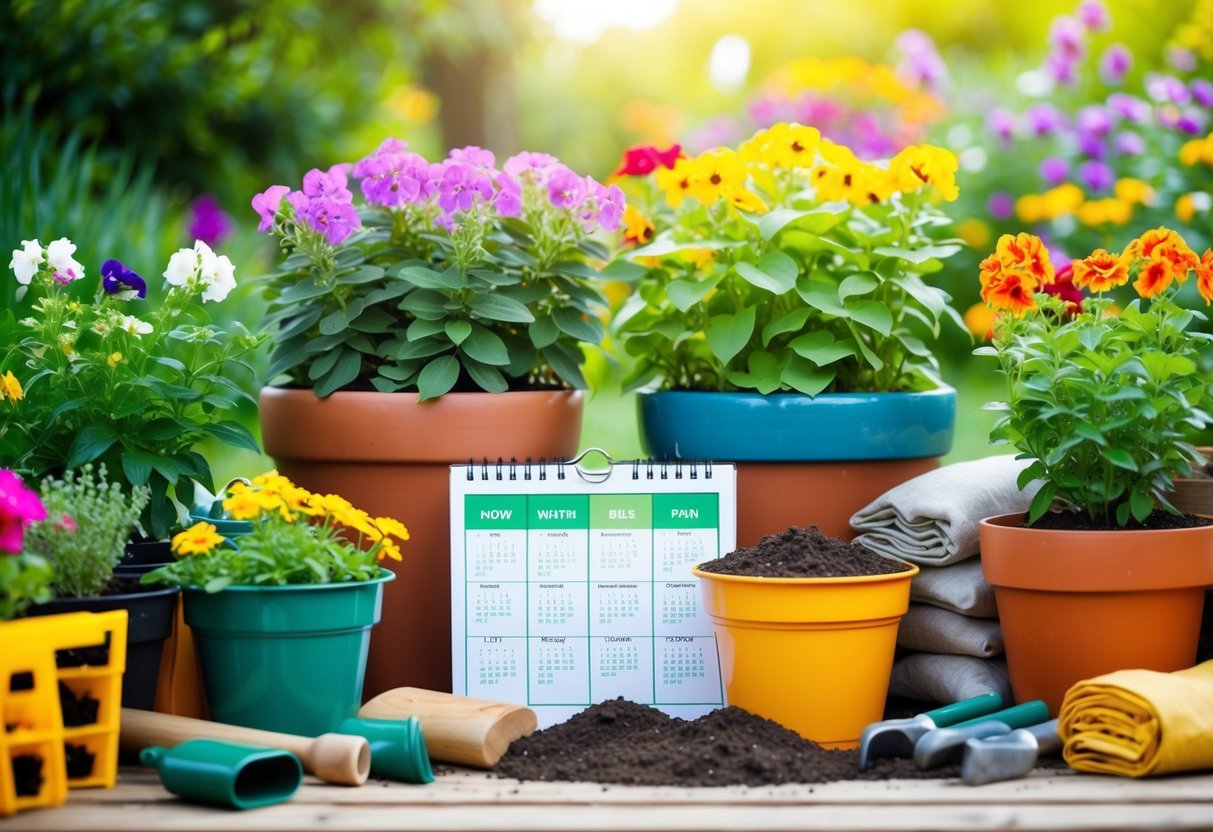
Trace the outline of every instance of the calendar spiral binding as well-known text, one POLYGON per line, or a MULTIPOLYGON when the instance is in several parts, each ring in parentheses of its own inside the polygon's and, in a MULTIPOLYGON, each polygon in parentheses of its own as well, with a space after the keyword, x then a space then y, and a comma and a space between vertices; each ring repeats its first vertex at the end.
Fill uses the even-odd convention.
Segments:
POLYGON ((713 476, 713 463, 709 461, 665 461, 649 459, 618 462, 599 449, 588 449, 575 457, 568 459, 527 458, 523 461, 512 457, 508 462, 499 456, 495 461, 485 457, 479 461, 468 459, 466 479, 474 482, 478 471, 480 481, 520 481, 566 480, 572 472, 589 482, 598 483, 607 481, 618 466, 630 466, 632 480, 704 479, 709 481, 713 476), (581 461, 592 451, 606 458, 610 466, 604 469, 582 468, 581 461))

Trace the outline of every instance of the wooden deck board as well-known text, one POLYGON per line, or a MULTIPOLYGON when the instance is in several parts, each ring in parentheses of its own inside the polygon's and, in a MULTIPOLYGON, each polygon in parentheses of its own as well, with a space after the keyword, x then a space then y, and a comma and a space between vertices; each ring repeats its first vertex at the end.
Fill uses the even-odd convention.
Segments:
POLYGON ((954 780, 856 782, 748 788, 732 787, 701 789, 623 786, 582 783, 520 783, 465 770, 443 773, 433 785, 421 786, 373 781, 360 788, 329 786, 310 778, 289 803, 246 812, 215 810, 183 803, 165 792, 149 770, 122 768, 117 789, 72 791, 66 807, 26 812, 0 822, 0 830, 87 830, 91 832, 140 832, 144 830, 280 830, 298 832, 313 830, 571 830, 664 830, 914 830, 1024 829, 1028 830, 1213 829, 1213 774, 1138 781, 1041 770, 1025 779, 973 788, 954 780))

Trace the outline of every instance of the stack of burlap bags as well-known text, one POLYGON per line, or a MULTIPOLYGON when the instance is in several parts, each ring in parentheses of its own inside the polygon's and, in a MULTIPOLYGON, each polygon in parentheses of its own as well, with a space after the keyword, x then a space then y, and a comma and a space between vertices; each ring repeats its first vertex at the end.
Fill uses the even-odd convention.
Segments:
POLYGON ((989 516, 1026 511, 1037 487, 1020 491, 1016 479, 1027 463, 1008 455, 947 465, 898 485, 851 517, 857 542, 879 553, 915 563, 921 571, 911 582, 911 605, 898 630, 898 657, 893 666, 889 695, 932 702, 954 702, 991 691, 1000 693, 1008 704, 1012 699, 993 589, 983 578, 979 555, 979 521, 989 516))

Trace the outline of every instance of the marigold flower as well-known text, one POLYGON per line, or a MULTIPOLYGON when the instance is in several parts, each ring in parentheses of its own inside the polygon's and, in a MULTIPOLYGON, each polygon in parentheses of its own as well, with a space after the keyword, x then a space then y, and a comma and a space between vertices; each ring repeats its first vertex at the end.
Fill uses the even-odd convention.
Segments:
POLYGON ((224 511, 232 518, 236 520, 250 520, 261 516, 263 512, 263 506, 255 491, 246 488, 233 493, 223 501, 224 511))
POLYGON ((1194 267, 1197 289, 1200 295, 1205 300, 1207 307, 1213 300, 1213 249, 1207 249, 1194 267))
POLYGON ((624 241, 643 245, 653 238, 655 227, 651 220, 642 213, 633 204, 628 204, 624 210, 622 220, 624 228, 624 241))
POLYGON ((1164 292, 1171 284, 1176 275, 1173 265, 1169 260, 1160 257, 1148 260, 1139 270, 1137 279, 1133 285, 1135 289, 1142 298, 1152 298, 1164 292))
POLYGON ((1025 232, 1015 235, 1005 234, 1000 236, 995 249, 995 254, 1002 262, 1005 268, 1023 271, 1032 283, 1031 290, 1052 283, 1055 277, 1055 270, 1050 261, 1048 249, 1040 238, 1025 232))
POLYGON ((377 562, 381 561, 386 558, 390 558, 396 561, 402 561, 402 556, 399 548, 396 544, 390 537, 383 537, 379 542, 379 549, 376 555, 377 562))
POLYGON ((1131 258, 1123 255, 1110 253, 1103 249, 1096 249, 1087 258, 1073 261, 1071 265, 1073 270, 1073 284, 1081 288, 1086 288, 1093 292, 1101 293, 1123 285, 1129 281, 1129 268, 1132 262, 1131 258))
POLYGON ((223 543, 225 538, 217 533, 216 527, 212 524, 204 521, 200 521, 172 538, 172 548, 179 555, 208 554, 217 546, 223 543))
POLYGON ((984 249, 989 245, 991 234, 989 226, 984 222, 974 217, 961 222, 957 228, 957 235, 967 243, 972 249, 984 249))
POLYGON ((393 518, 387 517, 375 517, 374 522, 382 534, 386 536, 391 536, 405 542, 410 539, 408 529, 399 521, 393 518))
POLYGON ((0 397, 16 402, 24 398, 23 388, 19 380, 15 377, 11 371, 7 371, 3 376, 0 376, 0 397))
POLYGON ((1020 271, 1009 271, 1000 273, 983 286, 981 296, 992 308, 1009 310, 1016 318, 1037 307, 1033 298, 1034 286, 1030 277, 1020 271))

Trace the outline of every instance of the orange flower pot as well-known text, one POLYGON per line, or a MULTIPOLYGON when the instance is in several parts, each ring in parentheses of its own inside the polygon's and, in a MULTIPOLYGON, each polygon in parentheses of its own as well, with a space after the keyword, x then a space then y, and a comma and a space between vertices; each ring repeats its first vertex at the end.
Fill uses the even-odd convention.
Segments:
POLYGON ((449 466, 473 459, 549 459, 576 455, 584 396, 577 390, 494 393, 453 393, 420 404, 412 393, 339 392, 320 400, 311 391, 266 387, 259 396, 263 443, 282 474, 308 490, 338 494, 371 514, 395 517, 411 532, 400 562, 384 561, 399 579, 385 586, 382 617, 372 636, 364 687, 364 698, 403 685, 442 691, 451 691, 449 466))
POLYGON ((1069 687, 1079 680, 1116 670, 1140 668, 1168 672, 1190 667, 1195 660, 1205 589, 1213 583, 1213 527, 1155 530, 1073 531, 1024 528, 1022 513, 984 519, 980 526, 981 561, 986 580, 994 585, 1013 692, 1017 701, 1042 698, 1055 716, 1069 687))

